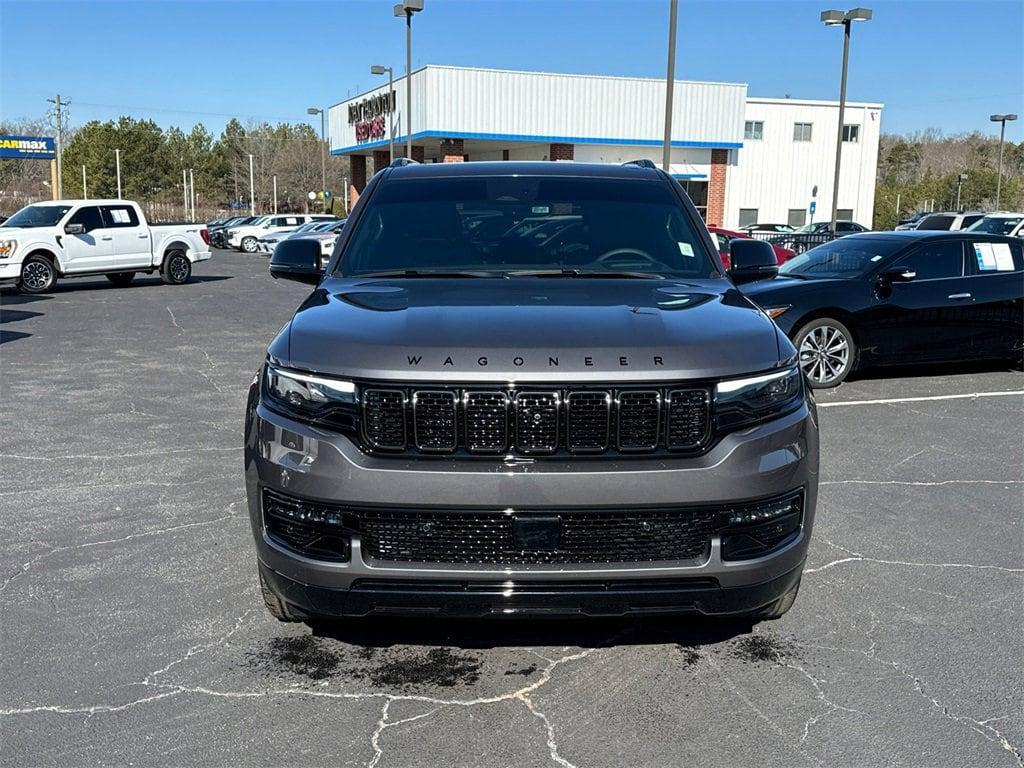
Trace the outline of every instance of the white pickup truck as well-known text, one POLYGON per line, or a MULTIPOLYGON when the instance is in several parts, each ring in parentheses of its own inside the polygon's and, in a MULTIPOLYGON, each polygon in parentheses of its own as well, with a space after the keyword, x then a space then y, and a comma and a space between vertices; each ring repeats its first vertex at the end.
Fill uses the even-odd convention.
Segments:
POLYGON ((62 200, 31 205, 20 210, 0 226, 0 284, 13 281, 23 293, 41 293, 51 290, 58 278, 104 275, 116 286, 127 286, 138 272, 152 273, 157 270, 165 284, 181 284, 190 280, 193 263, 210 258, 209 235, 204 224, 148 225, 141 207, 131 200, 62 200))

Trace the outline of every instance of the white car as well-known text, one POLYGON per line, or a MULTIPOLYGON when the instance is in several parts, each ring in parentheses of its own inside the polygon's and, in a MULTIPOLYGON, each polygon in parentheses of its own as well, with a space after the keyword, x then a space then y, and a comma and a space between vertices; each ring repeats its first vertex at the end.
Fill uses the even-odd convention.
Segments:
POLYGON ((125 286, 140 272, 151 273, 158 271, 166 284, 180 284, 189 281, 193 263, 210 259, 209 235, 205 224, 148 225, 141 207, 133 201, 109 199, 105 200, 61 200, 31 205, 20 210, 0 226, 0 282, 15 282, 20 290, 27 293, 41 293, 51 290, 59 278, 95 275, 105 275, 114 285, 125 286))
POLYGON ((311 221, 296 228, 289 228, 266 234, 257 239, 257 251, 262 254, 270 255, 279 241, 307 233, 312 233, 329 229, 337 221, 333 219, 324 221, 320 220, 311 221))
POLYGON ((314 220, 333 219, 329 214, 272 214, 264 216, 247 226, 229 228, 227 234, 228 245, 239 250, 249 253, 255 253, 258 249, 258 239, 262 236, 282 230, 293 229, 301 225, 314 220))
POLYGON ((340 233, 343 229, 347 220, 342 219, 335 222, 330 226, 319 231, 291 235, 296 238, 316 240, 320 243, 321 253, 321 269, 325 266, 332 256, 335 244, 340 233))
POLYGON ((1024 236, 1024 213, 1014 212, 998 212, 988 214, 967 228, 968 231, 1013 236, 1024 236))

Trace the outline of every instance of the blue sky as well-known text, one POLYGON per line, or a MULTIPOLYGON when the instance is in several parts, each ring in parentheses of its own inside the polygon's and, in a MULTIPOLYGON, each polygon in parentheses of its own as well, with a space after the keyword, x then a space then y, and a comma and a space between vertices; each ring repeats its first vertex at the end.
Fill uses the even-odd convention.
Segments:
MULTIPOLYGON (((374 62, 404 68, 404 25, 391 14, 392 0, 71 0, 0 0, 0 113, 6 118, 41 116, 54 92, 70 99, 73 124, 125 114, 188 128, 199 120, 218 133, 229 116, 277 121, 306 119, 306 106, 332 104, 377 82, 367 71, 374 62)), ((875 12, 875 20, 854 27, 848 98, 884 102, 883 131, 906 132, 933 127, 951 133, 978 129, 993 133, 988 117, 993 112, 1024 112, 1024 4, 1017 0, 934 2, 923 0, 863 0, 875 12)), ((426 0, 426 10, 414 19, 414 65, 440 64, 619 75, 663 77, 669 0, 426 0)), ((676 77, 748 83, 750 95, 837 98, 842 33, 817 21, 827 2, 758 2, 681 0, 676 77)), ((1024 133, 1019 120, 1006 134, 1018 142, 1024 133)))

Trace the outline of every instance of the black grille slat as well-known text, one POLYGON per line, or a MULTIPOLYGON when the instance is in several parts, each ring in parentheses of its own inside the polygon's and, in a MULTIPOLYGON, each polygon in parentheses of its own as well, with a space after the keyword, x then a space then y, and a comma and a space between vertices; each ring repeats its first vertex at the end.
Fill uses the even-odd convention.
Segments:
POLYGON ((650 450, 658 446, 662 400, 660 392, 652 390, 646 391, 628 391, 620 392, 618 398, 618 446, 620 450, 630 451, 637 450, 650 450))
POLYGON ((399 450, 406 448, 406 418, 405 411, 406 397, 403 390, 366 389, 363 393, 364 411, 363 432, 372 447, 399 450))
POLYGON ((567 418, 567 431, 566 438, 568 450, 575 452, 599 452, 608 448, 610 435, 611 397, 609 392, 586 392, 571 392, 566 398, 567 418))
POLYGON ((705 556, 716 524, 717 512, 707 510, 684 511, 595 512, 563 515, 559 547, 553 550, 520 549, 513 544, 512 515, 501 512, 458 513, 418 511, 414 512, 366 511, 360 513, 362 550, 371 559, 404 562, 529 565, 534 564, 648 562, 695 559, 705 556))
POLYGON ((412 400, 414 443, 419 450, 451 452, 457 447, 457 432, 456 395, 452 391, 420 390, 413 393, 412 400))
POLYGON ((465 423, 466 447, 470 452, 491 453, 503 452, 508 446, 508 421, 509 399, 505 392, 479 392, 467 391, 463 396, 463 404, 465 423))
POLYGON ((557 449, 559 436, 559 394, 554 392, 522 392, 517 395, 515 402, 516 426, 516 448, 524 454, 551 453, 557 449))
POLYGON ((707 390, 702 389, 672 390, 668 397, 668 412, 667 445, 669 449, 692 449, 697 447, 706 439, 710 423, 710 399, 707 390))

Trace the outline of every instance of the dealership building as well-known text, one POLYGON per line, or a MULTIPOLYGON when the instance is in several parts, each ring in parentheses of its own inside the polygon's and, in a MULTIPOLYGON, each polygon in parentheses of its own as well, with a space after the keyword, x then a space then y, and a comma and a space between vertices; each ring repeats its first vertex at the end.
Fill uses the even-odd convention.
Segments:
MULTIPOLYGON (((420 162, 456 162, 486 160, 578 161, 617 164, 646 157, 661 165, 664 124, 665 81, 660 79, 541 73, 427 65, 412 72, 412 158, 420 162)), ((801 224, 830 217, 838 121, 838 102, 749 96, 746 83, 675 82, 670 172, 686 189, 708 223, 733 228, 758 222, 801 224)), ((388 164, 389 131, 394 135, 395 156, 404 155, 407 129, 405 78, 401 76, 390 90, 387 83, 329 108, 331 153, 351 158, 350 198, 355 198, 373 173, 388 164)), ((844 119, 841 170, 838 200, 839 217, 871 226, 882 104, 848 102, 844 119)))

